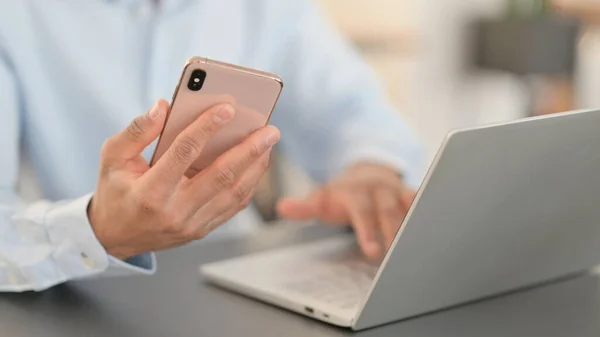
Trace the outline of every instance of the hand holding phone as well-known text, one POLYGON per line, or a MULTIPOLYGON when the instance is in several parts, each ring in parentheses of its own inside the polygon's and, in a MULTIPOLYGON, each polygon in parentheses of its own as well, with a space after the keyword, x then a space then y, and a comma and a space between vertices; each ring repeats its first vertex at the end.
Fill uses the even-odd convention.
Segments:
MULTIPOLYGON (((151 144, 162 132, 163 138, 168 126, 167 115, 174 112, 165 100, 161 100, 145 114, 134 119, 127 128, 107 140, 103 146, 98 184, 88 208, 88 217, 96 237, 110 255, 124 259, 144 253, 175 247, 203 237, 248 205, 254 189, 268 167, 270 150, 279 139, 279 132, 274 126, 260 126, 256 130, 252 121, 255 115, 250 112, 239 119, 239 102, 233 100, 225 103, 203 102, 205 109, 194 113, 190 123, 173 123, 173 129, 183 129, 170 137, 168 143, 161 137, 161 154, 154 156, 152 168, 141 155, 144 148, 151 144), (241 127, 231 129, 237 138, 231 141, 232 147, 225 149, 219 147, 211 152, 206 152, 219 134, 238 120, 241 127), (190 174, 190 167, 201 167, 198 173, 190 174)), ((228 136, 224 139, 234 139, 228 136)))

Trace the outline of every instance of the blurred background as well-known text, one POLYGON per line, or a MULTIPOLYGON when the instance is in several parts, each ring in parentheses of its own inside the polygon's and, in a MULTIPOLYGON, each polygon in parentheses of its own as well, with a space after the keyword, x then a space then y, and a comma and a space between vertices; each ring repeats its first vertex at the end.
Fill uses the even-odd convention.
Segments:
POLYGON ((420 1, 398 0, 318 0, 344 34, 357 45, 388 87, 391 98, 400 113, 409 119, 422 136, 431 159, 448 129, 525 117, 531 114, 547 113, 599 106, 600 95, 595 94, 596 89, 600 90, 600 81, 594 81, 600 74, 600 34, 594 32, 593 15, 594 8, 600 24, 600 0, 426 0, 420 1), (586 16, 586 22, 580 21, 586 16))
MULTIPOLYGON (((410 122, 420 135, 427 151, 427 160, 431 161, 448 130, 452 129, 578 109, 600 107, 600 49, 600 0, 315 0, 321 5, 341 32, 358 48, 387 87, 390 99, 400 113, 410 122)), ((272 206, 280 194, 303 195, 310 191, 311 182, 283 158, 279 157, 255 202, 266 220, 277 219, 272 206)))

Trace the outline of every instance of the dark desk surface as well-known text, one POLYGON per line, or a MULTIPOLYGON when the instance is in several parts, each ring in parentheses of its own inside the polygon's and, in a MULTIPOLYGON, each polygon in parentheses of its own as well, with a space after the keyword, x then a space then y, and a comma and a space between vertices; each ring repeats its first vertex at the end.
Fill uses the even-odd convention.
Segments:
MULTIPOLYGON (((59 286, 44 293, 0 294, 0 336, 5 337, 123 336, 142 337, 215 336, 221 337, 238 336, 302 336, 345 336, 353 332, 324 324, 202 283, 198 271, 199 264, 287 243, 313 239, 325 235, 322 229, 310 229, 294 235, 285 230, 261 235, 262 239, 253 238, 202 243, 164 253, 158 254, 159 265, 157 275, 150 277, 137 277, 77 282, 59 286)), ((432 336, 493 337, 497 336, 600 337, 600 279, 595 276, 582 276, 576 278, 434 314, 361 332, 359 336, 432 336)))

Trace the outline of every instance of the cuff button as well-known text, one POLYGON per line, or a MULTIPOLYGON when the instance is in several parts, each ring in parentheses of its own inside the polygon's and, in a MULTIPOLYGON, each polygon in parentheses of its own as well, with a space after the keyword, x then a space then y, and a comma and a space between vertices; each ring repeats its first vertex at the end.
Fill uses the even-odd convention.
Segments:
POLYGON ((95 268, 95 264, 94 260, 84 253, 81 253, 81 256, 83 263, 87 269, 93 269, 95 268))

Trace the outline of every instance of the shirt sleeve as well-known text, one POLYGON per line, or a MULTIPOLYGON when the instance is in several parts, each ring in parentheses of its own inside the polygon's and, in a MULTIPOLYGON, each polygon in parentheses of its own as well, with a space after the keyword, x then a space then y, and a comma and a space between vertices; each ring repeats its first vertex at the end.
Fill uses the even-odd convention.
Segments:
POLYGON ((40 291, 66 281, 103 275, 117 275, 150 274, 155 271, 155 259, 153 254, 142 255, 125 262, 109 256, 95 236, 87 216, 87 208, 91 194, 78 199, 58 202, 42 201, 31 204, 25 204, 18 198, 15 188, 18 176, 19 162, 20 118, 23 106, 18 86, 18 81, 10 62, 0 43, 0 121, 0 213, 0 292, 40 291))
POLYGON ((404 175, 409 185, 416 187, 421 183, 423 171, 423 151, 420 143, 411 129, 389 103, 386 94, 369 68, 350 44, 335 30, 313 2, 308 0, 272 1, 281 7, 278 14, 285 22, 279 26, 289 28, 284 30, 280 29, 277 41, 281 41, 275 54, 276 71, 280 73, 285 83, 278 110, 273 116, 273 122, 280 127, 283 136, 280 145, 283 151, 318 181, 326 180, 338 174, 350 165, 360 161, 368 161, 388 165, 404 175))

